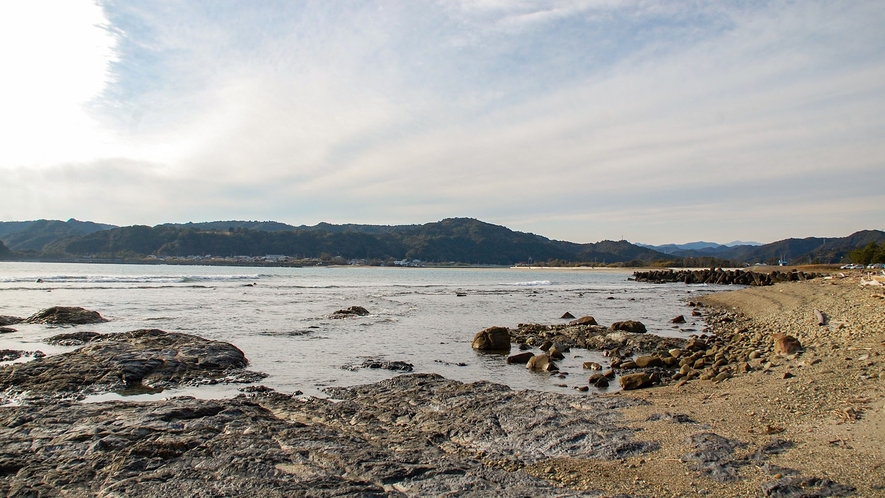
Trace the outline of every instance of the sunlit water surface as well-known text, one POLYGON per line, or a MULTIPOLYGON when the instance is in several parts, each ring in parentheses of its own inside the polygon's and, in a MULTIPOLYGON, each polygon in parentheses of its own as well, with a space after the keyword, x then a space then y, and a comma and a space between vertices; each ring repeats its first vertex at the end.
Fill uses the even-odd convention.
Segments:
MULTIPOLYGON (((566 311, 577 317, 592 314, 601 325, 628 319, 643 321, 650 333, 680 337, 702 330, 702 321, 692 321, 686 301, 721 287, 629 282, 627 271, 596 270, 375 268, 371 267, 261 268, 201 266, 56 264, 0 262, 0 315, 28 316, 48 306, 79 306, 100 312, 110 322, 76 329, 108 333, 150 328, 189 333, 234 344, 246 353, 251 369, 270 374, 262 383, 279 391, 319 395, 323 387, 362 384, 391 377, 397 373, 384 370, 341 368, 371 358, 412 363, 416 372, 432 372, 461 381, 489 380, 516 388, 573 393, 577 392, 557 385, 586 385, 585 361, 607 362, 598 353, 574 348, 559 365, 568 378, 528 372, 523 365, 506 365, 504 356, 476 353, 470 344, 477 331, 494 325, 513 327, 520 323, 557 324, 566 311), (369 309, 371 316, 340 319, 330 318, 334 311, 356 305, 369 309), (668 321, 678 314, 685 314, 690 321, 677 329, 668 321)), ((37 325, 18 324, 17 332, 0 335, 0 348, 39 350, 51 355, 75 348, 49 346, 43 339, 70 329, 37 325)), ((185 394, 203 397, 227 397, 237 394, 237 386, 209 386, 167 391, 153 398, 185 394)), ((130 398, 151 399, 150 394, 130 398)))

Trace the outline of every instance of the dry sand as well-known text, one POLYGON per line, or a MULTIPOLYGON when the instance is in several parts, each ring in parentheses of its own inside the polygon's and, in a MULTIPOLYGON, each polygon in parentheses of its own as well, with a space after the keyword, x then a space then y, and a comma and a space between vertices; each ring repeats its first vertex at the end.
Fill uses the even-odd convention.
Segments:
POLYGON ((726 328, 747 328, 747 335, 785 333, 800 339, 805 352, 789 357, 765 355, 773 363, 767 371, 757 370, 720 382, 694 380, 682 386, 671 385, 616 394, 646 399, 649 405, 623 410, 626 423, 637 430, 636 440, 659 442, 660 450, 640 457, 613 462, 564 459, 540 463, 524 470, 571 488, 601 490, 613 496, 622 495, 663 497, 676 496, 885 496, 885 355, 885 287, 862 285, 858 274, 714 294, 702 299, 706 307, 726 309, 738 313, 734 323, 713 324, 713 333, 726 328), (686 456, 699 449, 690 442, 692 437, 711 432, 732 443, 742 443, 733 452, 735 476, 731 481, 706 477, 686 456), (815 309, 827 315, 827 325, 819 326, 815 309))

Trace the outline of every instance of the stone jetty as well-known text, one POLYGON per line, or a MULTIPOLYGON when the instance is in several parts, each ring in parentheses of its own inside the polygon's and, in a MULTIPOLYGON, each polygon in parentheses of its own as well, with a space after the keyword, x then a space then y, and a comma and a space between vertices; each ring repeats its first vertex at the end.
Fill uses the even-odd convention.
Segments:
POLYGON ((796 270, 786 271, 757 272, 737 269, 729 270, 718 268, 695 270, 684 269, 680 270, 669 269, 663 270, 637 271, 633 273, 633 279, 638 282, 664 283, 681 282, 688 284, 707 284, 765 286, 781 282, 795 282, 808 280, 822 276, 821 274, 796 270))

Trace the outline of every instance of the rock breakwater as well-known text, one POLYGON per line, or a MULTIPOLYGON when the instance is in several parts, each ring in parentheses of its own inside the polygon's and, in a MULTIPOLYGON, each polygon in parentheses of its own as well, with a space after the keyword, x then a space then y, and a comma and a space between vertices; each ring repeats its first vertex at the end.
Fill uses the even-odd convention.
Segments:
POLYGON ((633 273, 633 278, 638 282, 664 283, 681 282, 688 284, 748 285, 753 286, 763 286, 772 285, 779 282, 790 282, 803 281, 819 277, 822 274, 795 270, 785 272, 777 270, 766 273, 740 269, 728 270, 717 268, 698 270, 662 270, 638 271, 633 273))

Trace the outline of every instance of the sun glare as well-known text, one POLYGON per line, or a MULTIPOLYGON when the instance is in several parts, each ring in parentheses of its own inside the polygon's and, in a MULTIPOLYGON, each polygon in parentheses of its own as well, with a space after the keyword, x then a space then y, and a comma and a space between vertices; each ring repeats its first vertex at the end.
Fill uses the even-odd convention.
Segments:
POLYGON ((0 66, 5 76, 0 81, 0 132, 4 138, 4 167, 45 166, 57 161, 84 160, 93 157, 102 150, 102 134, 96 121, 89 115, 88 104, 99 95, 109 82, 109 66, 114 58, 115 36, 106 29, 107 21, 101 8, 89 0, 3 2, 0 6, 0 66))

